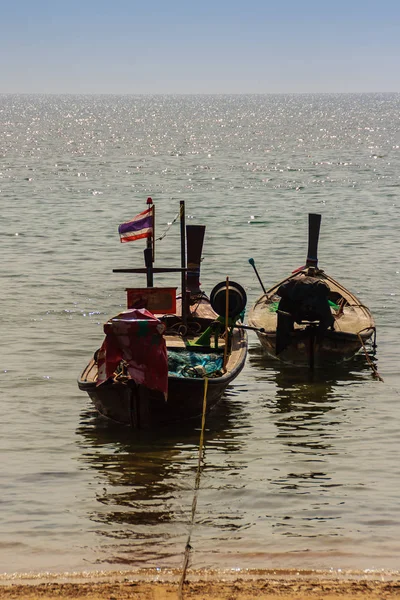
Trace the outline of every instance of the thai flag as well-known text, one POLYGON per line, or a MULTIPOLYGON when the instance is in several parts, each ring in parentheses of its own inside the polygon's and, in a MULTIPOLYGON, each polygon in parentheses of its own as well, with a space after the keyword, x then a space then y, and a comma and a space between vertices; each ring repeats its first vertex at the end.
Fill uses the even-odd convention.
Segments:
POLYGON ((152 237, 153 231, 153 209, 150 207, 133 218, 132 220, 122 224, 118 228, 120 236, 121 243, 133 241, 139 239, 152 237))

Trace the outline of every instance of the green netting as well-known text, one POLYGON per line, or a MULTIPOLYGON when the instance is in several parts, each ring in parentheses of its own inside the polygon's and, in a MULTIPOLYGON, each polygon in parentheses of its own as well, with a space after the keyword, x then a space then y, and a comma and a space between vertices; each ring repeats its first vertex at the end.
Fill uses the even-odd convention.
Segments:
POLYGON ((223 356, 216 353, 203 353, 191 351, 168 351, 168 375, 172 376, 188 378, 201 378, 207 376, 216 376, 220 374, 223 364, 223 356))

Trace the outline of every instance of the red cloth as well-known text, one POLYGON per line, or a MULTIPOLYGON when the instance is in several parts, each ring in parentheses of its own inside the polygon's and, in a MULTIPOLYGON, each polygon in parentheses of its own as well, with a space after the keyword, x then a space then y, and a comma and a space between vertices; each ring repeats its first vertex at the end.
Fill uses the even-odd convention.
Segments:
POLYGON ((167 397, 168 385, 168 360, 165 340, 163 336, 165 325, 146 309, 130 309, 119 314, 104 325, 105 339, 98 353, 98 378, 97 385, 100 385, 112 377, 121 360, 126 362, 130 377, 138 384, 142 384, 150 389, 159 390, 167 397))

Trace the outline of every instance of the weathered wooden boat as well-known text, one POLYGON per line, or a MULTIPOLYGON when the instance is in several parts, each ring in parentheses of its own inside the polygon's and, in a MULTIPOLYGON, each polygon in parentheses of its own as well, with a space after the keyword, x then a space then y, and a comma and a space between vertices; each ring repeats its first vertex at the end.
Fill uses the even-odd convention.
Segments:
POLYGON ((261 344, 268 354, 284 362, 313 368, 340 363, 353 357, 370 340, 375 338, 375 325, 370 310, 350 291, 318 267, 317 253, 321 216, 317 214, 309 214, 309 229, 308 252, 306 265, 295 271, 288 277, 266 291, 255 267, 253 259, 249 261, 252 265, 263 288, 263 292, 250 311, 248 319, 250 326, 254 327, 261 344))
POLYGON ((88 393, 99 413, 112 421, 135 428, 149 428, 167 425, 200 416, 205 406, 208 412, 219 401, 227 387, 238 376, 244 365, 247 352, 247 336, 245 328, 238 323, 246 305, 246 291, 238 284, 227 280, 215 286, 209 299, 201 289, 199 281, 201 256, 205 226, 185 226, 184 203, 181 201, 181 268, 155 268, 152 264, 154 253, 154 206, 152 206, 152 237, 148 235, 144 269, 116 269, 115 272, 147 273, 147 288, 127 288, 127 309, 103 325, 106 336, 102 346, 91 359, 78 380, 79 388, 88 393), (153 273, 180 272, 182 288, 180 297, 176 298, 176 288, 153 287, 153 273))

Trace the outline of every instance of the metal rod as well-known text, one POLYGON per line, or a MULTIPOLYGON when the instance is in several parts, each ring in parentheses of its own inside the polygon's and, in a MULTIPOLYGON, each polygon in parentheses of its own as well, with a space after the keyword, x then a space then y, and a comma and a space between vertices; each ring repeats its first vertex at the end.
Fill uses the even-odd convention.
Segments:
MULTIPOLYGON (((118 273, 147 273, 147 268, 127 268, 113 269, 113 272, 118 273)), ((156 267, 152 269, 153 274, 154 273, 160 273, 167 272, 165 273, 174 272, 178 272, 187 271, 187 269, 177 268, 166 268, 156 267)))
POLYGON ((256 275, 263 291, 264 293, 265 294, 266 294, 266 290, 264 286, 260 276, 255 265, 255 262, 253 258, 250 258, 249 261, 248 261, 253 268, 256 275))
POLYGON ((263 328, 254 327, 245 325, 239 325, 235 324, 234 327, 236 329, 241 329, 259 332, 261 333, 265 333, 265 329, 263 328))

